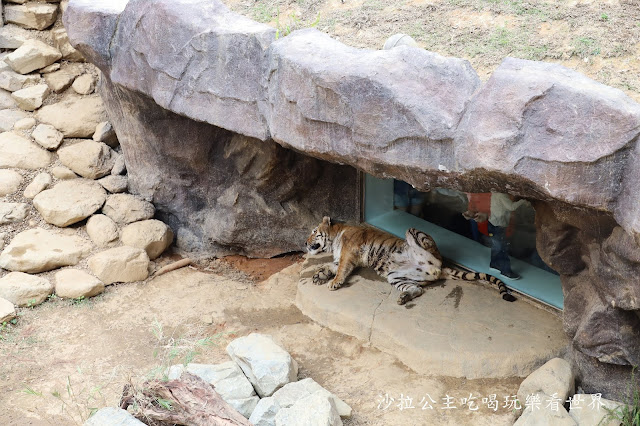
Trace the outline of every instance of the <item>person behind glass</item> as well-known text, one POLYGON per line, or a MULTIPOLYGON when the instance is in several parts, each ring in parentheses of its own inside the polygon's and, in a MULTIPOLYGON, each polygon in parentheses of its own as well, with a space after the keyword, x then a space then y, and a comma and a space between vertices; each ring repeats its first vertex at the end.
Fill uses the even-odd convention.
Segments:
POLYGON ((425 195, 406 182, 398 180, 394 180, 394 209, 405 211, 415 216, 420 217, 422 210, 425 199, 425 195))
POLYGON ((529 202, 523 199, 518 201, 514 201, 512 196, 503 193, 491 192, 491 198, 490 213, 488 222, 488 229, 491 242, 491 255, 490 268, 499 271, 504 277, 515 280, 519 279, 520 275, 512 271, 508 251, 509 245, 507 239, 507 228, 511 220, 512 212, 529 202))

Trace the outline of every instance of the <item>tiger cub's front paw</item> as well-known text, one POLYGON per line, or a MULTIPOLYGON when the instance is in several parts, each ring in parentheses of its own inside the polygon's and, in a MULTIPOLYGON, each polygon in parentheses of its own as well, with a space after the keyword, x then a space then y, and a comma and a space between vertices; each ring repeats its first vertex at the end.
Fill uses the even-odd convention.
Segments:
POLYGON ((331 270, 327 267, 322 267, 317 270, 313 276, 312 280, 313 284, 318 285, 324 284, 325 283, 333 277, 334 275, 331 270))
POLYGON ((327 286, 330 289, 328 290, 334 291, 340 288, 342 283, 336 282, 336 280, 333 280, 329 282, 327 286))

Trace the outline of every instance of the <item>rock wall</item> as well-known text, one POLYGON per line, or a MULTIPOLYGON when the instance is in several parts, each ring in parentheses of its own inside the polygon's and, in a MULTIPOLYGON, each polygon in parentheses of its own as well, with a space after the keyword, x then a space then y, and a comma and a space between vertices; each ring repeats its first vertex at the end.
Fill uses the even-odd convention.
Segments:
POLYGON ((301 250, 308 233, 327 211, 343 219, 356 219, 359 209, 359 189, 357 172, 353 168, 324 162, 286 149, 271 141, 262 141, 184 117, 164 109, 147 97, 114 84, 105 75, 101 92, 123 147, 132 191, 154 201, 157 211, 156 215, 177 231, 177 247, 190 252, 212 254, 240 253, 260 257, 268 257, 289 251, 301 250))
MULTIPOLYGON (((105 92, 108 110, 124 128, 140 128, 128 142, 122 141, 129 162, 136 190, 151 193, 165 206, 181 192, 161 189, 159 173, 148 173, 159 166, 165 175, 180 176, 185 164, 218 157, 210 152, 247 151, 241 157, 267 152, 278 158, 276 143, 320 159, 351 165, 374 175, 404 179, 423 191, 437 185, 467 191, 502 191, 537 201, 538 250, 547 262, 561 274, 565 296, 565 330, 573 340, 574 358, 585 390, 615 394, 629 377, 630 365, 640 364, 638 325, 638 256, 640 249, 638 138, 640 134, 640 106, 620 91, 598 83, 562 66, 507 58, 483 86, 468 62, 405 46, 383 51, 350 48, 315 30, 300 30, 276 41, 274 29, 232 13, 218 0, 155 0, 152 6, 144 0, 122 0, 109 4, 87 0, 72 0, 65 20, 72 43, 101 68, 111 88, 105 92), (155 134, 145 115, 169 117, 187 130, 178 134, 167 127, 155 134), (137 157, 156 149, 173 153, 167 158, 159 150, 152 161, 137 157), (182 134, 195 135, 201 132, 208 136, 193 136, 180 145, 174 141, 182 134), (217 139, 221 147, 209 149, 204 140, 217 139), (139 116, 135 112, 144 102, 147 112, 139 116), (185 161, 175 160, 186 151, 185 161)), ((205 183, 200 200, 213 200, 222 206, 235 196, 221 193, 221 181, 205 183)), ((186 173, 199 176, 181 183, 197 193, 194 185, 210 179, 197 175, 207 167, 203 164, 186 173)), ((255 187, 255 178, 238 173, 247 192, 255 187)), ((184 215, 184 208, 162 208, 178 222, 184 215)), ((228 234, 224 244, 233 247, 238 235, 228 234)), ((207 229, 207 216, 203 213, 196 228, 207 229)), ((174 206, 186 206, 186 201, 174 201, 174 206)))

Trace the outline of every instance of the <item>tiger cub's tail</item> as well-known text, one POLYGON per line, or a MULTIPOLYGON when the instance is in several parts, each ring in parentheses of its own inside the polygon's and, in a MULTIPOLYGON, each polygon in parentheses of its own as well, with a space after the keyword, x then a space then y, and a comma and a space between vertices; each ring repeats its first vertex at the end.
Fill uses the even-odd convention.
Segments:
POLYGON ((503 281, 491 275, 483 273, 461 271, 446 267, 442 269, 442 278, 448 278, 469 281, 481 280, 488 282, 497 286, 501 295, 503 300, 511 302, 517 300, 511 293, 511 291, 503 281))

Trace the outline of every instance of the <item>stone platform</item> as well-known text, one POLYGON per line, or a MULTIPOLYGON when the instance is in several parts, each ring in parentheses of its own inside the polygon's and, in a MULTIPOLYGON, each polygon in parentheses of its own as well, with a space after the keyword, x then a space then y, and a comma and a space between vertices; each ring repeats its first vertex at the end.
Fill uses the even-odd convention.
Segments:
POLYGON ((361 269, 349 278, 346 285, 337 291, 329 291, 326 286, 312 285, 311 277, 318 266, 331 261, 331 256, 309 256, 303 267, 297 293, 296 303, 300 310, 315 321, 336 331, 367 341, 380 350, 394 355, 411 369, 423 374, 474 378, 498 378, 527 375, 549 359, 562 354, 569 342, 563 331, 561 318, 520 299, 513 303, 504 302, 495 289, 480 283, 447 280, 426 287, 423 295, 404 306, 397 305, 398 292, 371 270, 361 269))

